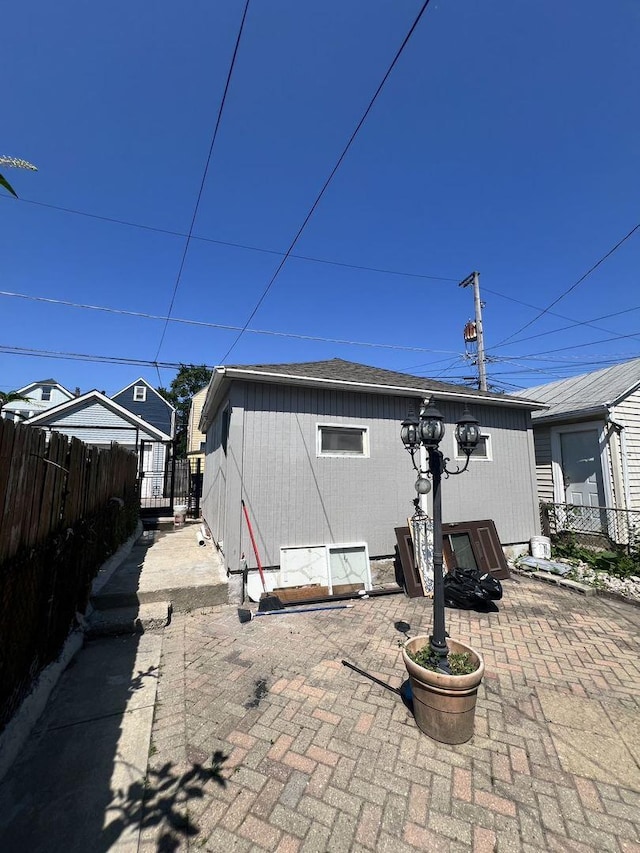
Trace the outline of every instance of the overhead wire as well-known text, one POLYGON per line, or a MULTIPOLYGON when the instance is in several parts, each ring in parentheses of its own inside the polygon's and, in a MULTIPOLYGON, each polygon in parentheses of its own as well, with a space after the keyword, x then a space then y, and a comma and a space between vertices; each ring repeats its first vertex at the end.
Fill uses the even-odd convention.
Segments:
POLYGON ((120 365, 128 365, 149 367, 153 368, 157 367, 178 370, 183 364, 171 362, 160 362, 144 359, 137 359, 130 357, 106 356, 60 351, 54 351, 0 344, 0 352, 15 355, 77 361, 82 361, 120 365))
MULTIPOLYGON (((563 326, 521 339, 513 343, 521 343, 541 337, 558 333, 582 325, 588 326, 597 330, 609 333, 614 334, 611 330, 593 325, 600 320, 607 319, 640 310, 640 306, 635 306, 624 310, 607 314, 588 320, 582 321, 571 318, 557 312, 547 311, 551 316, 566 320, 572 325, 567 326, 563 326)), ((540 307, 492 289, 483 286, 483 293, 488 293, 538 311, 543 311, 540 307)), ((503 343, 492 346, 491 350, 495 349, 506 344, 503 343)))
MULTIPOLYGON (((18 203, 36 205, 56 211, 90 218, 114 224, 135 228, 166 235, 185 238, 189 235, 185 232, 170 230, 117 218, 110 217, 24 198, 16 199, 8 195, 2 195, 0 199, 18 203)), ((448 277, 437 275, 413 272, 348 263, 329 259, 297 254, 292 252, 288 258, 315 263, 389 275, 455 283, 459 282, 459 277, 448 277)), ((282 257, 285 253, 281 251, 239 242, 223 240, 196 234, 191 234, 191 240, 203 242, 260 253, 275 255, 282 257)))
POLYGON ((199 208, 212 156, 220 125, 235 64, 249 6, 251 0, 246 0, 227 76, 207 157, 187 237, 173 290, 168 312, 155 356, 157 361, 164 340, 180 283, 190 244, 192 234, 199 208))
POLYGON ((256 302, 240 332, 221 360, 222 363, 227 359, 239 341, 271 289, 296 245, 306 226, 319 204, 374 105, 388 78, 393 70, 429 4, 431 0, 425 0, 381 81, 345 146, 337 161, 316 197, 279 264, 256 302))
MULTIPOLYGON (((34 205, 70 214, 92 218, 97 220, 172 236, 184 238, 188 236, 186 232, 171 230, 60 206, 21 197, 17 199, 6 195, 0 198, 10 202, 34 205)), ((353 264, 329 259, 291 253, 290 258, 316 263, 382 274, 421 279, 457 283, 460 277, 450 277, 385 268, 373 267, 360 264, 353 264)), ((585 321, 575 320, 563 314, 549 310, 545 313, 568 321, 571 325, 561 327, 524 338, 514 343, 521 343, 561 332, 582 325, 592 327, 601 331, 610 332, 610 330, 593 325, 600 320, 607 319, 640 310, 640 305, 628 309, 599 316, 585 321)), ((282 256, 286 253, 281 251, 238 242, 227 241, 192 233, 191 239, 255 252, 282 256)), ((538 306, 483 285, 483 293, 487 293, 537 311, 544 311, 538 306)), ((500 343, 491 347, 491 351, 506 344, 500 343)))
POLYGON ((494 349, 505 344, 510 341, 550 311, 550 309, 563 299, 576 288, 592 273, 630 238, 640 227, 640 223, 638 223, 594 264, 573 284, 564 291, 545 308, 540 310, 538 314, 520 328, 491 348, 494 349))
MULTIPOLYGON (((95 311, 143 319, 162 321, 227 331, 240 331, 242 327, 186 318, 168 317, 164 315, 156 315, 149 313, 76 302, 9 291, 0 290, 0 296, 16 298, 40 303, 56 305, 78 309, 95 311)), ((315 342, 364 347, 451 355, 456 354, 454 350, 439 350, 416 346, 380 343, 309 335, 272 330, 244 328, 246 333, 265 335, 315 342)))

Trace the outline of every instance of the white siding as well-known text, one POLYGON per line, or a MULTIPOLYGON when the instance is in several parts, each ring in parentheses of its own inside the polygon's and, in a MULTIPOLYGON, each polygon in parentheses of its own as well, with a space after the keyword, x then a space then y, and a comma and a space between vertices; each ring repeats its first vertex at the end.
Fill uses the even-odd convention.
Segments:
POLYGON ((155 436, 147 433, 142 429, 138 430, 119 415, 99 403, 93 404, 69 410, 61 414, 56 418, 38 425, 46 429, 51 428, 66 435, 75 436, 87 444, 107 445, 114 441, 126 446, 135 447, 137 440, 141 439, 154 441, 155 436))
POLYGON ((554 502, 551 441, 549 426, 540 425, 534 427, 534 439, 536 471, 538 495, 540 501, 549 502, 554 502))
POLYGON ((615 420, 624 427, 624 441, 626 445, 627 457, 628 487, 630 502, 629 509, 640 510, 640 389, 631 394, 622 402, 616 405, 612 414, 615 420))

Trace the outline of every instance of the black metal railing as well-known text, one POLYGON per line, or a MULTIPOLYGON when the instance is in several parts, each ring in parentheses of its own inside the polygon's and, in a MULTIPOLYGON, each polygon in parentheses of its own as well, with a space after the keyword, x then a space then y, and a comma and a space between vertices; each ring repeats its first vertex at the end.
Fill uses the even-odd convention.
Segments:
POLYGON ((544 535, 551 537, 564 533, 571 533, 589 537, 599 537, 613 544, 630 548, 636 546, 640 535, 640 510, 628 510, 609 507, 595 507, 561 503, 540 502, 541 527, 544 535))

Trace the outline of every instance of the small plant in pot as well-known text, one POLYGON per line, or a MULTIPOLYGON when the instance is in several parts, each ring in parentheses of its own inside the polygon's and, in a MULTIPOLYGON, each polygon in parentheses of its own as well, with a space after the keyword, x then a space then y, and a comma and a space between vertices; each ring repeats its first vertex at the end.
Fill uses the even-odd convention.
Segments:
POLYGON ((403 645, 402 656, 408 673, 412 691, 414 716, 418 726, 423 732, 439 742, 451 744, 465 743, 473 736, 477 692, 484 674, 484 662, 481 655, 471 647, 449 638, 447 659, 449 672, 443 671, 440 666, 441 662, 432 650, 430 637, 422 635, 409 640, 403 645))

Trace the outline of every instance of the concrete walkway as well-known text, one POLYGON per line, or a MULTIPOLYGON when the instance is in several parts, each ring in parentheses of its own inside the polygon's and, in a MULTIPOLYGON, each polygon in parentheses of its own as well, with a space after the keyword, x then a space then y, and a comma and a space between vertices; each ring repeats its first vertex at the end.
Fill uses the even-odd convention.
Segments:
POLYGON ((196 543, 196 524, 175 528, 172 524, 144 532, 119 564, 112 558, 96 580, 92 602, 96 609, 89 620, 90 635, 120 634, 88 639, 62 677, 19 758, 0 784, 0 851, 84 853, 113 850, 137 852, 163 637, 161 629, 167 625, 170 604, 177 609, 226 600, 227 592, 221 561, 209 543, 203 548, 196 543))
POLYGON ((140 670, 136 685, 152 678, 157 690, 146 778, 112 780, 118 761, 113 732, 106 731, 104 755, 95 763, 93 810, 85 808, 81 785, 68 789, 55 763, 69 752, 68 767, 96 747, 99 736, 85 725, 56 726, 52 711, 0 792, 0 848, 4 851, 130 850, 149 851, 332 851, 408 853, 412 851, 615 851, 640 853, 640 608, 600 598, 589 598, 520 577, 507 582, 499 612, 486 614, 447 610, 448 631, 483 652, 487 671, 479 695, 474 739, 461 746, 441 746, 420 733, 400 697, 341 665, 344 658, 395 687, 405 679, 399 648, 405 630, 411 635, 429 632, 431 603, 398 595, 357 601, 352 609, 265 616, 241 625, 235 610, 225 605, 176 614, 163 633, 159 672, 140 670), (32 817, 47 808, 47 824, 32 817), (64 834, 56 822, 65 810, 64 834))

